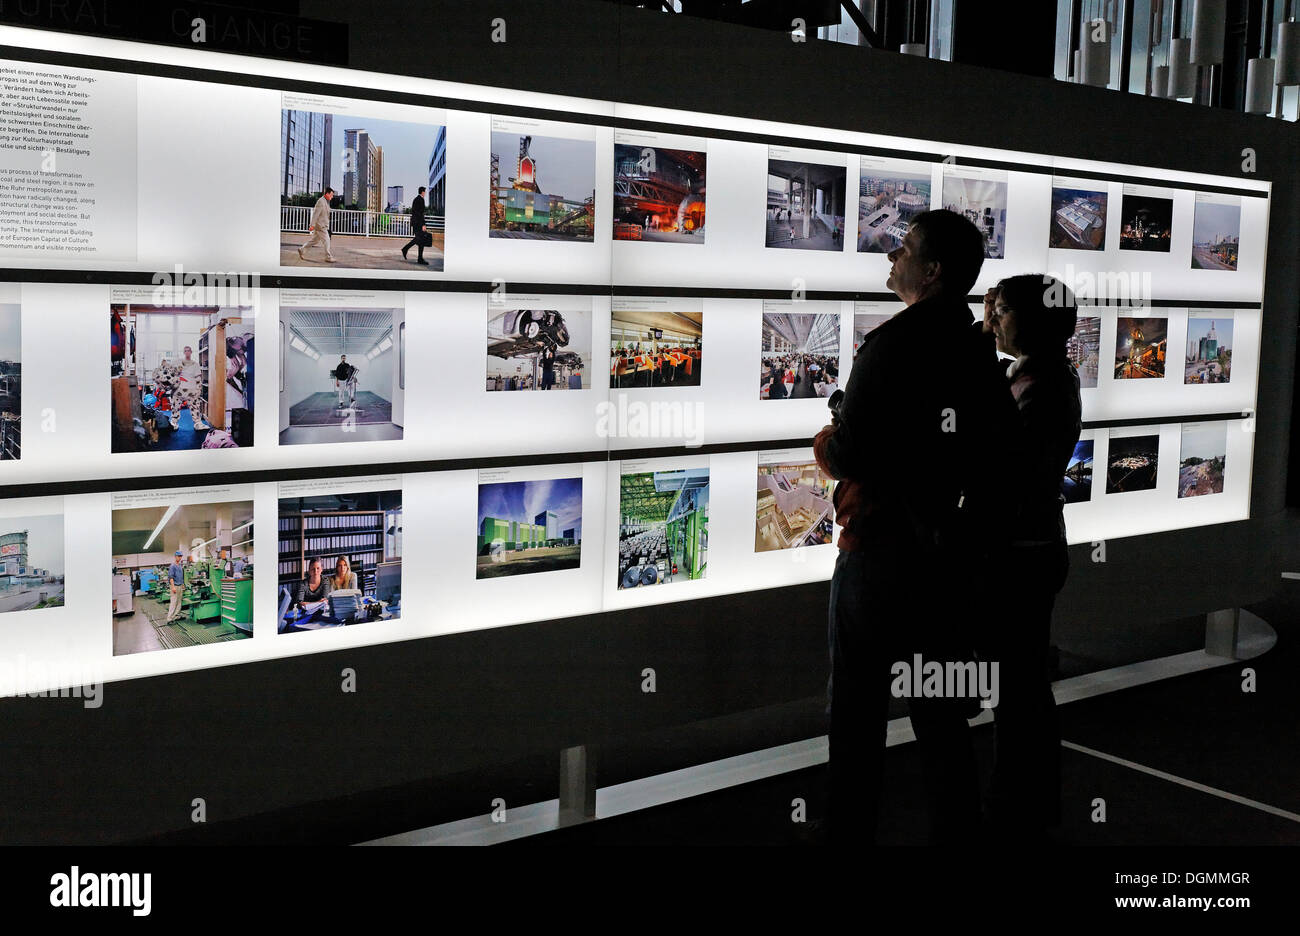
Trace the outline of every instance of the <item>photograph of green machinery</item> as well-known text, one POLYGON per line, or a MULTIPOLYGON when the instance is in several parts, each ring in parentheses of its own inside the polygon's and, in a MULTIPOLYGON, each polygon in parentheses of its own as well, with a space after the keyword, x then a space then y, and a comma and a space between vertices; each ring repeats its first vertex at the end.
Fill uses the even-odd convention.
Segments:
POLYGON ((252 636, 253 606, 253 502, 235 501, 222 503, 163 505, 114 509, 112 523, 113 559, 113 653, 119 655, 244 639, 252 636))

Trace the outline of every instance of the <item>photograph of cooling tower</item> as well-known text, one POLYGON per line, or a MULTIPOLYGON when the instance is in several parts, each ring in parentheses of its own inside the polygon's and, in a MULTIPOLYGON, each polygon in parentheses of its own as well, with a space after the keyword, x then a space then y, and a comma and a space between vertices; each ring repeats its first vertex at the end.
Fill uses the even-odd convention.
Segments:
POLYGON ((21 456, 21 418, 22 412, 21 377, 21 306, 16 302, 0 302, 0 460, 18 460, 21 456))
POLYGON ((253 501, 224 502, 117 508, 112 511, 113 651, 114 656, 252 638, 253 618, 253 501))
POLYGON ((1178 498, 1224 493, 1224 474, 1227 452, 1227 424, 1223 422, 1207 422, 1183 425, 1181 432, 1181 446, 1178 485, 1178 498))
POLYGON ((280 266, 306 269, 332 267, 371 270, 408 270, 443 271, 445 260, 447 130, 445 125, 380 119, 352 114, 283 109, 281 122, 280 211, 280 266), (332 198, 322 202, 325 187, 333 189, 332 198))
POLYGON ((287 497, 279 498, 278 553, 278 605, 277 626, 279 633, 296 633, 401 618, 403 501, 401 489, 287 497))
POLYGON ((897 248, 906 234, 912 218, 930 208, 932 182, 929 168, 908 170, 862 158, 860 172, 857 252, 887 253, 897 248))
POLYGON ((964 216, 978 227, 985 239, 985 258, 998 259, 1005 257, 1005 246, 1008 194, 1008 183, 993 178, 959 176, 950 172, 943 175, 942 206, 964 216))
POLYGON ((618 557, 618 588, 623 589, 704 578, 707 569, 709 474, 707 467, 630 473, 621 476, 618 557))
POLYGON ((610 385, 611 389, 699 386, 701 381, 702 353, 702 315, 699 300, 677 308, 653 304, 634 307, 614 308, 612 312, 610 385))
POLYGON ((1123 197, 1121 215, 1120 249, 1162 252, 1169 252, 1173 210, 1173 199, 1165 197, 1136 195, 1126 193, 1123 197))
POLYGON ((476 578, 483 579, 579 568, 581 561, 582 523, 582 478, 551 479, 479 484, 476 578))
POLYGON ((1074 333, 1067 343, 1067 353, 1079 376, 1081 388, 1097 388, 1099 364, 1100 332, 1101 320, 1099 316, 1081 314, 1077 315, 1074 333))
POLYGON ((575 139, 525 134, 497 130, 495 121, 491 139, 490 173, 489 237, 592 242, 595 216, 595 139, 575 139))
POLYGON ((591 387, 590 367, 592 355, 592 315, 589 299, 586 308, 505 307, 488 300, 486 386, 487 391, 502 391, 587 389, 591 387))
POLYGON ((1233 329, 1233 312, 1189 312, 1188 318, 1185 384, 1216 384, 1229 382, 1231 377, 1233 329))
POLYGON ((1112 494, 1151 490, 1156 487, 1158 470, 1159 434, 1116 437, 1113 433, 1109 440, 1106 486, 1106 494, 1112 494))
POLYGON ((1191 269, 1233 271, 1237 270, 1241 222, 1241 208, 1240 197, 1224 196, 1217 197, 1198 194, 1195 202, 1191 269))
POLYGON ((34 516, 0 517, 0 613, 55 607, 64 605, 64 519, 62 513, 34 516))
POLYGON ((832 538, 834 522, 832 495, 834 483, 813 461, 783 462, 758 465, 755 551, 759 552, 830 543, 832 538))
POLYGON ((847 168, 843 165, 827 165, 808 162, 769 158, 768 167, 765 247, 841 251, 844 245, 847 168))
POLYGON ((861 344, 868 334, 876 328, 893 317, 893 313, 854 312, 853 339, 853 354, 855 358, 861 344))
POLYGON ((1062 482, 1062 492, 1066 503, 1078 503, 1091 501, 1094 451, 1094 440, 1088 439, 1077 442, 1067 466, 1062 482))
POLYGON ((1051 223, 1049 235, 1049 247, 1059 249, 1104 250, 1105 244, 1108 192, 1088 190, 1053 185, 1051 199, 1051 223))
POLYGON ((840 386, 840 316, 835 313, 807 313, 769 310, 763 311, 759 383, 759 397, 764 400, 791 399, 810 399, 829 397, 840 386))
POLYGON ((281 305, 281 332, 280 445, 397 440, 403 438, 404 400, 405 321, 403 309, 367 307, 302 307, 281 305))
POLYGON ((618 240, 703 244, 705 237, 705 204, 706 156, 704 152, 615 143, 613 239, 618 240))
POLYGON ((1133 318, 1120 316, 1117 320, 1114 379, 1125 379, 1163 378, 1166 373, 1168 319, 1161 317, 1133 318))
POLYGON ((127 302, 110 305, 111 451, 115 453, 251 447, 254 440, 254 341, 252 309, 243 307, 199 306, 167 306, 127 302))

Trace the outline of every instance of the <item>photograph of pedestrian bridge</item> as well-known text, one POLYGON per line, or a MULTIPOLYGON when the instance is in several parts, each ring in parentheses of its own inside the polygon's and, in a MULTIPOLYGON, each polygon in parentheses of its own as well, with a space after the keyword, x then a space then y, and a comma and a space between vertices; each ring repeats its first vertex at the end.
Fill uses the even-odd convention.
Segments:
POLYGON ((776 159, 768 159, 766 230, 765 247, 839 251, 843 249, 845 225, 846 167, 776 159))
POLYGON ((758 465, 755 551, 759 552, 830 543, 833 533, 834 511, 832 496, 834 483, 814 461, 765 464, 758 465))

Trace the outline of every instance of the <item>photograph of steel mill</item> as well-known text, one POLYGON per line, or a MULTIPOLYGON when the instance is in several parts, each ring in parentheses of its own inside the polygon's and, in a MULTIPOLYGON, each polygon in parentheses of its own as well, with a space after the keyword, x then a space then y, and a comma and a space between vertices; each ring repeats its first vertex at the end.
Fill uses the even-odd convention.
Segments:
POLYGON ((1096 388, 1099 365, 1100 316, 1079 314, 1076 320, 1075 331, 1067 343, 1067 353, 1079 376, 1081 388, 1096 388))
POLYGON ((702 152, 625 144, 615 144, 613 239, 618 240, 703 244, 705 237, 705 206, 706 154, 702 152))
POLYGON ((1235 271, 1238 265, 1241 207, 1239 202, 1235 204, 1198 200, 1195 204, 1191 269, 1235 271))
POLYGON ((1121 316, 1117 321, 1114 379, 1164 378, 1166 372, 1166 363, 1168 320, 1162 317, 1134 318, 1121 316))
POLYGON ((765 311, 763 315, 760 363, 760 400, 828 398, 840 386, 839 315, 835 313, 810 313, 775 311, 765 311))
POLYGON ((1106 494, 1113 494, 1149 490, 1156 488, 1159 447, 1159 435, 1150 435, 1119 437, 1112 436, 1109 441, 1106 487, 1106 494))
POLYGON ((618 588, 623 589, 704 578, 707 570, 709 475, 707 467, 622 474, 620 485, 618 564, 618 588))
POLYGON ((878 166, 869 166, 864 162, 860 175, 859 194, 858 252, 887 253, 897 248, 906 234, 911 220, 917 214, 929 210, 931 194, 931 174, 927 171, 888 170, 878 166))
POLYGON ((834 509, 832 499, 834 483, 813 461, 766 464, 758 465, 755 548, 759 552, 831 543, 834 523, 834 509))
POLYGON ((768 163, 765 247, 839 251, 843 249, 847 168, 843 166, 827 165, 770 158, 768 163))
POLYGON ((1119 248, 1125 250, 1135 250, 1169 252, 1173 209, 1173 200, 1169 198, 1124 194, 1122 204, 1121 217, 1122 221, 1119 248))
POLYGON ((1053 187, 1051 205, 1051 223, 1048 246, 1059 249, 1105 250, 1105 242, 1108 196, 1106 192, 1057 187, 1053 187))
POLYGON ((595 216, 595 140, 582 140, 494 131, 491 135, 489 237, 569 241, 592 241, 595 216))
POLYGON ((582 532, 582 478, 550 479, 479 484, 476 578, 480 579, 572 569, 580 567, 582 532))

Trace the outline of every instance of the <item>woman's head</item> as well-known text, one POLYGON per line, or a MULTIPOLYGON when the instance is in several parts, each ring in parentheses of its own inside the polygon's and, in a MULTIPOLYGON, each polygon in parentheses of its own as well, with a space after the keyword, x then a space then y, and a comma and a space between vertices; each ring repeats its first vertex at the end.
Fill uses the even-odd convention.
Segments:
POLYGON ((322 574, 323 564, 319 557, 314 557, 308 561, 308 576, 313 580, 319 579, 322 574))
POLYGON ((1072 291, 1059 280, 1044 274, 1024 274, 1003 279, 998 284, 992 325, 1000 351, 1015 355, 1052 355, 1064 353, 1066 343, 1074 332, 1077 316, 1076 300, 1072 291))
POLYGON ((350 571, 350 563, 346 556, 339 556, 335 564, 335 578, 341 581, 345 580, 349 577, 350 571))

